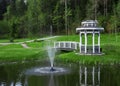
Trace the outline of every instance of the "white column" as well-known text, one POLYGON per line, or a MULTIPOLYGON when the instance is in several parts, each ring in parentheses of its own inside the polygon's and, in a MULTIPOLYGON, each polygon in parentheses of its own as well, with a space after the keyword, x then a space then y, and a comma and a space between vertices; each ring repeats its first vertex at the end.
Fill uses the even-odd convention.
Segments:
POLYGON ((93 45, 93 53, 95 53, 95 33, 93 31, 92 35, 93 33, 92 39, 93 43, 92 47, 93 45))
POLYGON ((85 31, 85 53, 87 53, 87 33, 85 31))
POLYGON ((99 47, 98 51, 100 54, 100 31, 98 34, 98 47, 99 47))
POLYGON ((81 49, 82 43, 82 33, 80 31, 80 47, 79 45, 80 49, 80 53, 81 53, 81 49))

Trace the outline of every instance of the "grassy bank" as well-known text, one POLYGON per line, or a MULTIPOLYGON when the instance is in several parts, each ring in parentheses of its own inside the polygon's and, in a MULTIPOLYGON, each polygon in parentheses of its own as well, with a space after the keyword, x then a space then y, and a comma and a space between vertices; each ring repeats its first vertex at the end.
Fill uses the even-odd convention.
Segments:
MULTIPOLYGON (((102 52, 106 54, 99 56, 88 55, 90 56, 86 55, 80 55, 75 53, 77 53, 80 51, 72 52, 63 52, 56 55, 56 59, 58 59, 64 61, 75 62, 91 64, 95 64, 100 63, 107 64, 120 63, 120 35, 115 36, 115 34, 101 34, 101 42, 102 52)), ((25 60, 40 59, 42 58, 47 57, 47 55, 45 49, 46 43, 44 41, 40 41, 38 42, 25 43, 30 47, 28 48, 23 48, 20 44, 16 44, 4 45, 5 46, 1 45, 0 46, 0 61, 8 61, 25 60)), ((61 36, 53 39, 53 40, 58 41, 75 41, 79 42, 79 36, 77 35, 72 35, 70 36, 61 36)), ((90 37, 88 40, 89 41, 91 41, 90 37)), ((23 39, 22 40, 23 42, 23 39)), ((83 40, 84 42, 84 39, 83 40)))
POLYGON ((24 48, 20 45, 22 44, 14 44, 6 45, 2 46, 1 44, 0 49, 0 62, 7 61, 17 61, 15 60, 19 61, 26 60, 39 59, 43 57, 46 57, 46 53, 44 49, 42 49, 42 43, 31 42, 33 43, 28 43, 26 44, 30 47, 28 48, 24 48))
MULTIPOLYGON (((60 53, 62 54, 58 55, 58 59, 62 60, 63 61, 78 62, 84 64, 100 64, 98 63, 103 64, 115 64, 120 63, 120 35, 115 36, 115 34, 102 34, 101 37, 101 42, 102 52, 105 54, 100 56, 101 55, 96 56, 98 55, 93 56, 95 55, 80 55, 75 53, 79 53, 79 51, 75 52, 60 53)), ((58 39, 56 39, 56 40, 60 41, 58 40, 67 41, 79 41, 79 37, 78 35, 74 36, 76 35, 70 37, 68 36, 63 36, 58 39)), ((89 43, 91 40, 92 39, 88 39, 89 43)), ((84 42, 84 39, 83 40, 84 42)))

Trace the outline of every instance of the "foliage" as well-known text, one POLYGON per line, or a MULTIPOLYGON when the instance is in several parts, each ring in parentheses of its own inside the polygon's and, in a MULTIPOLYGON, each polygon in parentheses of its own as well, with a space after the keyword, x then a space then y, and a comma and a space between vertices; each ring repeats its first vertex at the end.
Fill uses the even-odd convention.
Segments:
MULTIPOLYGON (((105 28, 105 32, 108 33, 114 33, 118 31, 119 31, 120 18, 120 0, 50 0, 52 1, 46 0, 27 0, 27 2, 24 2, 24 0, 7 0, 9 2, 6 2, 6 0, 3 0, 0 3, 1 15, 0 15, 3 22, 6 20, 8 25, 12 28, 9 28, 10 32, 8 33, 10 37, 8 38, 13 39, 17 38, 34 37, 39 37, 51 35, 50 34, 52 31, 53 35, 60 35, 58 34, 64 35, 67 33, 71 34, 75 34, 75 28, 79 26, 82 20, 95 19, 97 19, 98 20, 100 24, 99 25, 105 28), (66 26, 67 28, 69 30, 66 30, 66 26)), ((3 33, 7 36, 8 36, 7 33, 3 33)))
POLYGON ((0 38, 8 38, 9 37, 9 33, 11 28, 7 21, 0 21, 0 38))

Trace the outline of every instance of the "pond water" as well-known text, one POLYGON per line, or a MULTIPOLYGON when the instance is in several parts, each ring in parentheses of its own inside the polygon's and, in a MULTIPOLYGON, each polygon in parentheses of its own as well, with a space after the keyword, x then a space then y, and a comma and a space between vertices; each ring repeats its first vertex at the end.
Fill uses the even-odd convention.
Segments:
POLYGON ((49 66, 49 62, 45 61, 28 61, 30 62, 14 63, 4 64, 0 64, 0 86, 120 86, 120 65, 103 66, 97 65, 98 66, 83 65, 71 63, 67 63, 67 64, 62 63, 62 64, 58 62, 55 63, 57 69, 58 68, 62 68, 66 71, 62 71, 62 73, 53 73, 45 74, 37 73, 39 74, 28 72, 29 71, 36 69, 47 67, 49 66))

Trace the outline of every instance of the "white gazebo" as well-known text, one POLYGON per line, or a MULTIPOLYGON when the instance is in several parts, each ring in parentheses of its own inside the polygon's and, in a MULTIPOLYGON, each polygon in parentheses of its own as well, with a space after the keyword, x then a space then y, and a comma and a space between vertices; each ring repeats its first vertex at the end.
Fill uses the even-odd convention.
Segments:
POLYGON ((86 20, 88 21, 84 21, 81 23, 81 27, 77 28, 76 27, 76 32, 79 33, 80 37, 80 41, 79 46, 80 50, 80 54, 101 54, 100 43, 100 32, 104 30, 104 28, 100 27, 98 27, 98 23, 97 20, 86 20), (88 41, 87 43, 88 39, 88 34, 91 34, 92 36, 92 45, 88 45, 88 41), (97 39, 97 43, 95 45, 95 39, 96 35, 98 35, 97 39), (84 43, 82 43, 83 40, 82 39, 83 35, 85 40, 84 39, 84 43))

